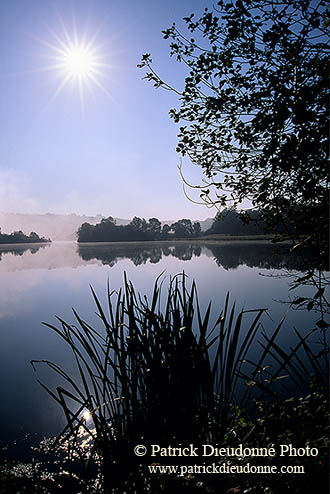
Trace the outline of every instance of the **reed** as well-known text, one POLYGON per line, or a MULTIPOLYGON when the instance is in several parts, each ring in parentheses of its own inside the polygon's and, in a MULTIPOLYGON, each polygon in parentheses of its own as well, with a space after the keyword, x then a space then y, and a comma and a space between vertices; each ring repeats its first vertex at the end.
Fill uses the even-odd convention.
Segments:
MULTIPOLYGON (((80 455, 85 462, 97 457, 100 467, 100 476, 104 492, 112 492, 132 473, 131 482, 147 482, 143 476, 133 476, 141 465, 141 459, 133 455, 134 446, 156 444, 164 445, 220 443, 232 425, 231 405, 236 402, 242 407, 249 407, 253 393, 267 393, 273 397, 277 396, 276 382, 285 390, 286 375, 303 391, 311 367, 306 362, 306 358, 319 379, 327 380, 327 370, 312 353, 307 343, 308 338, 297 334, 298 344, 286 352, 277 344, 276 339, 282 327, 283 320, 270 338, 263 334, 259 339, 261 350, 258 362, 252 362, 249 356, 252 344, 256 342, 265 308, 238 311, 227 293, 223 309, 211 325, 211 301, 203 314, 201 310, 195 282, 188 287, 185 273, 171 278, 164 298, 162 294, 164 281, 162 277, 156 278, 151 299, 137 293, 125 273, 123 288, 116 292, 107 287, 107 307, 103 308, 92 286, 91 290, 101 327, 95 329, 73 309, 77 325, 70 325, 57 316, 59 326, 44 323, 70 346, 80 379, 74 378, 58 365, 48 360, 32 361, 32 365, 42 362, 52 369, 66 384, 53 390, 41 382, 43 387, 63 409, 67 424, 59 439, 69 441, 76 454, 80 455), (82 446, 82 442, 88 440, 88 456, 82 446), (307 358, 301 357, 301 350, 307 358), (91 415, 88 421, 86 411, 91 415)), ((146 457, 149 464, 153 461, 146 457)))

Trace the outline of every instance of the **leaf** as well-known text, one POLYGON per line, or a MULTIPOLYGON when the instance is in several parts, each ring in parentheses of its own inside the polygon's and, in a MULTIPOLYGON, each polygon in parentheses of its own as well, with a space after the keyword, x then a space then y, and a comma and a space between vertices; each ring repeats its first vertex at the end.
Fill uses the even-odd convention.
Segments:
POLYGON ((314 299, 320 298, 323 294, 325 290, 324 286, 323 288, 320 288, 314 296, 314 299))
POLYGON ((322 319, 320 320, 315 324, 321 329, 327 329, 329 326, 329 324, 325 321, 322 319))
MULTIPOLYGON (((299 284, 306 280, 311 278, 312 276, 313 278, 314 273, 312 272, 308 272, 307 274, 301 277, 294 280, 295 283, 299 284)), ((293 247, 292 251, 294 249, 293 247)))
POLYGON ((303 297, 299 297, 297 298, 293 301, 290 303, 293 305, 297 305, 301 304, 307 300, 308 300, 307 298, 303 297))

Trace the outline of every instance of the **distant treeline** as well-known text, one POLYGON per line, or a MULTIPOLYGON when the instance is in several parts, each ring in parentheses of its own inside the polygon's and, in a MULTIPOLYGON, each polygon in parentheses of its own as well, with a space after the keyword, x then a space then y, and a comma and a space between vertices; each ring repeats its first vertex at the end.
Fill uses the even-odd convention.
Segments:
POLYGON ((127 225, 117 225, 113 217, 100 220, 102 221, 94 226, 88 223, 83 223, 77 232, 78 236, 78 242, 103 242, 126 241, 145 241, 158 240, 190 238, 199 236, 201 233, 201 227, 199 222, 192 223, 190 219, 182 219, 170 225, 166 224, 162 226, 160 221, 156 218, 150 218, 148 222, 143 218, 136 217, 127 225))
MULTIPOLYGON (((195 238, 202 236, 201 226, 199 222, 193 222, 189 219, 181 219, 170 225, 166 224, 162 225, 159 219, 155 218, 151 218, 147 221, 138 217, 134 217, 132 221, 127 225, 117 225, 114 217, 109 217, 94 225, 87 223, 83 223, 78 231, 78 242, 97 242, 120 241, 142 241, 195 238)), ((227 210, 218 215, 214 218, 212 226, 203 235, 221 234, 228 235, 261 235, 265 233, 266 226, 258 211, 246 212, 240 213, 233 210, 227 210)))
POLYGON ((2 233, 0 228, 0 244, 26 243, 44 243, 51 242, 51 240, 43 237, 39 237, 38 233, 32 232, 28 235, 25 234, 21 231, 16 231, 10 234, 6 234, 2 233))
MULTIPOLYGON (((266 229, 265 224, 262 220, 258 211, 240 213, 233 210, 227 210, 216 216, 211 227, 203 233, 199 222, 193 222, 189 219, 181 219, 171 224, 162 224, 160 220, 154 217, 150 218, 147 222, 144 218, 134 217, 131 222, 125 225, 118 225, 115 219, 111 217, 101 219, 99 223, 95 224, 84 222, 79 228, 77 232, 78 242, 105 242, 128 241, 145 241, 179 239, 193 239, 205 235, 219 234, 228 235, 257 235, 264 234, 266 229)), ((35 231, 26 236, 21 230, 8 234, 2 234, 0 228, 0 243, 30 243, 51 242, 46 237, 40 237, 35 231)))
POLYGON ((239 213, 234 210, 226 210, 216 216, 210 229, 205 232, 205 235, 217 234, 234 235, 261 235, 267 232, 265 223, 261 218, 260 211, 250 211, 239 213))

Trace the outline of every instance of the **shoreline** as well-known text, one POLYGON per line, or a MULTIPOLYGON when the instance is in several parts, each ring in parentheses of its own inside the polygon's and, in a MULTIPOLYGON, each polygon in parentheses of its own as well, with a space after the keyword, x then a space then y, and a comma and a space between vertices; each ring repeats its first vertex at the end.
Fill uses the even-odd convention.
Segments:
MULTIPOLYGON (((238 236, 225 236, 227 237, 207 238, 202 237, 194 238, 181 239, 147 240, 149 241, 144 240, 138 241, 134 240, 130 241, 95 241, 83 242, 75 241, 76 244, 80 246, 89 245, 158 245, 182 243, 183 244, 207 244, 238 243, 253 243, 275 245, 272 241, 275 237, 263 236, 244 236, 246 237, 238 236)), ((289 245, 291 241, 285 240, 275 243, 278 245, 289 245)))

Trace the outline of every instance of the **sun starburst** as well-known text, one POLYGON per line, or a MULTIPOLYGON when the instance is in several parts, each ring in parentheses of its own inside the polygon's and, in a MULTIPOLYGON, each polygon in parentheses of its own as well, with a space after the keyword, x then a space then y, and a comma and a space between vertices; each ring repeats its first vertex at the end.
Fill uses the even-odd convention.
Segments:
POLYGON ((64 69, 73 77, 90 77, 95 71, 96 60, 95 59, 92 52, 89 49, 82 45, 72 47, 68 47, 67 51, 63 56, 63 61, 64 69))
POLYGON ((62 22, 62 36, 49 29, 53 40, 49 41, 42 40, 42 43, 49 49, 48 58, 50 63, 41 69, 44 71, 55 71, 61 79, 51 98, 49 104, 53 102, 54 100, 71 81, 73 87, 77 87, 81 102, 82 108, 84 105, 84 95, 87 88, 90 92, 94 85, 109 96, 111 96, 101 81, 110 65, 106 63, 106 55, 102 52, 101 48, 96 42, 96 34, 89 37, 85 31, 80 37, 75 27, 71 35, 62 22))

